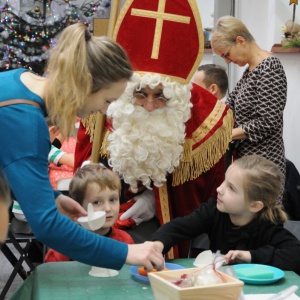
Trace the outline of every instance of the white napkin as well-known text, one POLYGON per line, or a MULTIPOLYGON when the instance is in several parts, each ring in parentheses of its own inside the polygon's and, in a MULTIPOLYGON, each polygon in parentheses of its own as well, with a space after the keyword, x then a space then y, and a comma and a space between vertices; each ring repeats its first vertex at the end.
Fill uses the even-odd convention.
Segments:
POLYGON ((96 267, 93 266, 89 272, 89 275, 96 277, 113 277, 118 275, 119 273, 118 271, 111 269, 96 267))

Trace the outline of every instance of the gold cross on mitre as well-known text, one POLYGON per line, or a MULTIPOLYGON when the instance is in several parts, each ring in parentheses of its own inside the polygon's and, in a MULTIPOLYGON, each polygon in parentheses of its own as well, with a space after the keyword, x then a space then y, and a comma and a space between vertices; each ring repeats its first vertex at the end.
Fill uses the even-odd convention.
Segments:
POLYGON ((152 50, 151 57, 153 59, 157 59, 159 51, 162 33, 163 22, 165 21, 169 21, 188 24, 190 23, 190 17, 167 13, 165 13, 165 8, 166 0, 159 0, 158 10, 157 11, 153 11, 138 9, 133 8, 131 12, 131 15, 141 17, 152 18, 156 19, 156 23, 155 32, 152 50))
POLYGON ((290 0, 290 1, 289 5, 294 4, 298 5, 298 0, 290 0))
POLYGON ((125 49, 133 67, 133 70, 143 76, 147 73, 159 74, 165 78, 184 84, 188 83, 198 67, 202 58, 204 46, 202 24, 196 0, 127 0, 124 4, 117 21, 114 31, 114 39, 125 49))

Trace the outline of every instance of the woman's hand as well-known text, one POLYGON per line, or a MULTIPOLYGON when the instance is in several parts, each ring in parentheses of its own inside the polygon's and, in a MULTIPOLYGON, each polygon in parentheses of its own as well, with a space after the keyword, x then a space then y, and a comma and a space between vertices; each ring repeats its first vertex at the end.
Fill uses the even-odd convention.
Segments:
POLYGON ((160 241, 155 241, 153 242, 156 247, 156 249, 157 249, 161 252, 163 252, 164 246, 164 244, 160 241))
POLYGON ((245 133, 243 129, 241 128, 243 127, 236 127, 238 128, 234 128, 232 131, 232 140, 245 139, 247 139, 248 138, 245 133))
POLYGON ((65 215, 67 216, 74 221, 77 221, 77 218, 81 216, 85 216, 88 214, 87 213, 80 204, 71 198, 62 194, 60 194, 56 199, 56 201, 57 207, 60 213, 65 215))
POLYGON ((141 265, 145 267, 147 271, 151 271, 154 268, 158 270, 162 270, 164 268, 165 262, 164 264, 164 259, 160 249, 155 243, 151 242, 145 242, 142 244, 129 244, 128 247, 128 252, 126 260, 126 264, 135 265, 141 265))
POLYGON ((244 263, 242 262, 249 263, 251 262, 251 254, 249 251, 231 250, 224 256, 227 264, 244 263))

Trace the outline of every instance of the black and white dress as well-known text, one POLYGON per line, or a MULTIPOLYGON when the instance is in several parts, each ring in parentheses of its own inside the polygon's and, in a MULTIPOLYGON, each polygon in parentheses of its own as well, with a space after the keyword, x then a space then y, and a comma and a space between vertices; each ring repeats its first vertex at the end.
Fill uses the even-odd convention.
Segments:
POLYGON ((242 139, 237 148, 237 157, 241 157, 252 154, 260 155, 276 163, 280 169, 284 179, 286 171, 285 155, 283 137, 283 112, 286 104, 287 92, 287 82, 285 73, 282 65, 278 58, 274 57, 268 57, 261 62, 256 68, 250 71, 248 67, 227 99, 226 102, 234 112, 235 122, 235 127, 242 127, 248 139, 242 139))

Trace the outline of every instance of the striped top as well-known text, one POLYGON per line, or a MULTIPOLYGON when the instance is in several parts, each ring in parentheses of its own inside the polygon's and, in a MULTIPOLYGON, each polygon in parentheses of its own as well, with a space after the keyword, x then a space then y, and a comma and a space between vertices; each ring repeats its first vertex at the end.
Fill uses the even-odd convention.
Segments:
POLYGON ((65 152, 58 148, 52 145, 51 144, 51 149, 48 155, 48 160, 50 164, 51 162, 55 164, 56 165, 58 165, 60 159, 65 153, 65 152))

